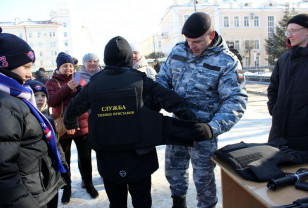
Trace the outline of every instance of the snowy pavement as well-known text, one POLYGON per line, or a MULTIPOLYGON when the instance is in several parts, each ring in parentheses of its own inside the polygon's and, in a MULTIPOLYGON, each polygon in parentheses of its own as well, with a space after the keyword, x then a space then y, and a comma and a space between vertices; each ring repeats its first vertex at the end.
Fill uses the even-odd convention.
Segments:
MULTIPOLYGON (((259 143, 266 142, 271 124, 271 117, 268 113, 266 104, 267 100, 267 97, 258 93, 255 94, 249 93, 248 104, 247 109, 242 119, 228 132, 220 136, 218 146, 220 148, 226 145, 236 143, 243 141, 249 143, 259 143)), ((92 150, 93 178, 93 183, 99 193, 99 197, 93 200, 80 185, 81 181, 77 163, 77 151, 73 142, 72 149, 71 163, 72 173, 72 197, 70 203, 66 205, 61 204, 62 189, 59 193, 59 208, 85 208, 83 207, 91 208, 109 208, 109 204, 104 187, 103 183, 98 173, 96 163, 95 152, 92 150)), ((157 150, 160 168, 152 175, 152 192, 153 208, 171 208, 172 202, 170 195, 169 187, 164 175, 164 162, 165 146, 158 146, 157 150)), ((190 167, 190 183, 187 195, 187 202, 188 208, 196 208, 197 206, 196 194, 192 178, 192 171, 190 167)), ((217 192, 219 199, 217 206, 217 208, 222 208, 220 168, 216 167, 215 172, 216 176, 217 192)), ((247 90, 249 92, 253 85, 259 91, 265 92, 268 86, 257 83, 247 83, 247 90)), ((131 202, 129 197, 128 204, 128 208, 132 208, 131 202)))

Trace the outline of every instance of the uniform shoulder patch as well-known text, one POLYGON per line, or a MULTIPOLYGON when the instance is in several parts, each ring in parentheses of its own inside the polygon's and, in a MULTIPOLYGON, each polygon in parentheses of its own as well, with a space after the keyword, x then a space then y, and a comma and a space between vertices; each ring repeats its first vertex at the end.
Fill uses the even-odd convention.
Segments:
POLYGON ((236 70, 237 78, 238 83, 242 83, 245 79, 244 71, 242 70, 236 70))

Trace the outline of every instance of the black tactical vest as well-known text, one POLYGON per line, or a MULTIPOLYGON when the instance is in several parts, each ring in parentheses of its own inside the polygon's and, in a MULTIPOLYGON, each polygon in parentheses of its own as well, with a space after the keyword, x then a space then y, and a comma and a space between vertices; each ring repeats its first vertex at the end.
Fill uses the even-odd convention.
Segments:
POLYGON ((90 88, 92 92, 90 93, 91 111, 89 119, 89 131, 91 148, 95 150, 112 150, 112 151, 153 147, 162 143, 163 137, 163 132, 162 128, 163 124, 162 119, 162 114, 149 110, 144 106, 142 97, 143 83, 143 74, 127 71, 123 73, 114 75, 98 74, 100 83, 98 89, 90 88))
POLYGON ((281 177, 285 176, 285 173, 280 169, 278 165, 284 163, 291 163, 300 164, 308 162, 308 152, 301 151, 297 151, 284 146, 285 142, 282 138, 279 142, 273 143, 250 143, 250 144, 242 142, 236 144, 228 145, 216 151, 215 155, 229 163, 242 177, 248 180, 259 182, 264 182, 281 177))

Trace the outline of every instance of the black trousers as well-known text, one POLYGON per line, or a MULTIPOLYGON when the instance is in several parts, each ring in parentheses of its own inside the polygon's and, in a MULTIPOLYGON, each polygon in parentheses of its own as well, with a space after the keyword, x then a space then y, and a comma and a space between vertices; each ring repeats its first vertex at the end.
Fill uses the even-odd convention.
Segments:
POLYGON ((128 190, 130 194, 132 199, 132 203, 134 208, 151 208, 152 204, 151 191, 151 176, 148 177, 143 179, 132 183, 125 183, 119 184, 103 179, 104 180, 104 184, 107 195, 110 202, 110 208, 127 208, 127 202, 128 190))
POLYGON ((86 183, 84 184, 92 183, 92 170, 91 149, 88 143, 88 134, 85 135, 71 138, 61 139, 59 141, 62 147, 64 153, 69 167, 70 167, 71 155, 71 144, 74 139, 78 154, 78 166, 81 176, 82 180, 86 183))

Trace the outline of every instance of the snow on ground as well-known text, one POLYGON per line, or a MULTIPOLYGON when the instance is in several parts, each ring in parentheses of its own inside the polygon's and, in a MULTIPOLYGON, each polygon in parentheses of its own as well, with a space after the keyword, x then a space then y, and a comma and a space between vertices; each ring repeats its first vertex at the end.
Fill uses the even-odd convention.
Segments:
MULTIPOLYGON (((238 142, 243 141, 249 143, 262 143, 267 141, 268 134, 271 124, 271 117, 268 113, 266 104, 267 100, 267 96, 249 94, 247 109, 242 119, 228 132, 220 136, 218 146, 220 148, 228 144, 238 143, 238 142)), ((95 152, 92 150, 93 178, 93 184, 99 192, 99 197, 93 200, 80 185, 81 181, 77 163, 77 151, 73 142, 72 149, 71 163, 72 173, 72 197, 70 203, 66 205, 61 204, 62 189, 59 193, 59 208, 85 208, 83 207, 91 208, 109 208, 109 204, 102 180, 99 175, 97 170, 95 152)), ((165 146, 158 146, 157 150, 160 168, 152 175, 152 192, 153 208, 170 208, 172 205, 172 200, 170 196, 169 186, 164 175, 164 162, 165 146)), ((187 202, 188 208, 196 208, 197 206, 196 194, 192 178, 192 171, 190 167, 190 183, 187 195, 187 202)), ((216 167, 215 172, 216 176, 217 192, 219 199, 217 206, 217 208, 221 208, 222 206, 221 193, 220 168, 216 167)), ((128 202, 128 208, 132 208, 131 202, 129 197, 128 202)))

